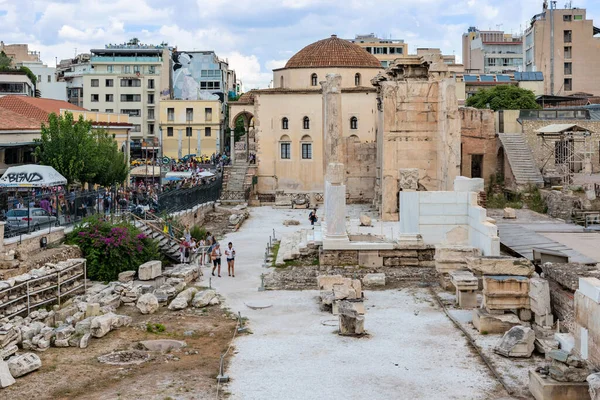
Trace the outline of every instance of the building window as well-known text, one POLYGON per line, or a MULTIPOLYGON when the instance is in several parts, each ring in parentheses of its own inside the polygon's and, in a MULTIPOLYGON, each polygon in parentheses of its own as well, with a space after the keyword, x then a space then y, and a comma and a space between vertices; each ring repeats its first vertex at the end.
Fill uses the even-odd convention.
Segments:
POLYGON ((360 86, 361 84, 361 75, 360 73, 356 73, 355 76, 355 86, 360 86))
POLYGON ((288 118, 284 117, 283 119, 282 117, 282 129, 287 130, 288 128, 288 122, 289 124, 288 118))
POLYGON ((284 86, 284 78, 282 75, 280 78, 280 87, 283 88, 284 86))
POLYGON ((350 120, 350 129, 357 129, 357 125, 358 121, 356 117, 354 115, 350 120))
POLYGON ((318 82, 317 83, 318 78, 316 73, 313 73, 311 76, 311 85, 313 86, 317 86, 318 82))
POLYGON ((153 108, 148 108, 147 111, 148 119, 153 120, 155 119, 154 110, 153 108))
POLYGON ((567 43, 571 43, 572 41, 572 31, 570 30, 564 30, 564 42, 567 43))
POLYGON ((567 75, 572 75, 572 63, 570 62, 565 62, 564 65, 564 74, 567 75))
POLYGON ((112 73, 114 70, 114 66, 112 65, 107 65, 107 72, 112 73))
POLYGON ((113 102, 114 95, 112 94, 106 94, 105 97, 105 101, 108 102, 113 102))
POLYGON ((281 142, 280 145, 280 149, 281 159, 291 159, 291 143, 289 142, 281 142))
POLYGON ((121 94, 121 101, 124 102, 140 102, 141 100, 141 95, 139 94, 121 94))
POLYGON ((141 87, 141 81, 138 79, 121 79, 120 84, 121 87, 141 87))
POLYGON ((121 113, 124 114, 126 114, 131 117, 140 117, 141 115, 141 110, 139 109, 121 109, 121 113))
POLYGON ((211 137, 211 127, 205 127, 205 137, 211 137))
POLYGON ((97 94, 91 94, 91 102, 98 102, 99 100, 99 95, 97 94))
POLYGON ((310 122, 309 117, 305 116, 303 119, 303 129, 310 129, 310 122))
POLYGON ((564 81, 564 91, 572 91, 572 79, 570 78, 565 78, 564 81))
POLYGON ((563 21, 568 21, 566 22, 572 21, 572 15, 563 15, 563 21))
POLYGON ((170 121, 174 121, 174 108, 167 108, 167 120, 170 121))
POLYGON ((94 112, 98 112, 100 110, 98 109, 91 109, 90 111, 94 112))
POLYGON ((572 57, 572 47, 570 46, 565 46, 564 49, 564 58, 567 59, 571 59, 572 57))
POLYGON ((149 79, 148 82, 148 89, 154 89, 155 87, 154 83, 154 79, 149 79))
POLYGON ((105 82, 105 86, 108 87, 113 87, 114 85, 114 80, 112 79, 106 79, 105 82))
POLYGON ((186 108, 186 122, 192 122, 194 118, 193 117, 193 108, 186 108))
POLYGON ((301 146, 302 156, 301 154, 302 159, 306 160, 308 159, 312 159, 312 140, 310 136, 308 135, 304 135, 301 140, 301 146))
POLYGON ((99 87, 99 79, 91 79, 91 87, 99 87))
POLYGON ((200 88, 203 90, 213 90, 220 89, 220 82, 216 81, 211 81, 207 82, 200 82, 200 88))
POLYGON ((51 75, 48 75, 47 78, 47 82, 50 83, 51 83, 51 75))
POLYGON ((42 80, 41 75, 37 75, 37 82, 40 82, 41 84, 41 78, 42 80))
POLYGON ((138 65, 134 65, 133 68, 134 73, 140 73, 141 69, 140 71, 140 66, 138 65))
POLYGON ((154 74, 156 73, 156 69, 155 66, 149 66, 148 69, 148 73, 150 74, 154 74))
POLYGON ((141 132, 141 126, 142 125, 134 124, 132 128, 132 132, 141 132))
POLYGON ((192 127, 186 127, 186 137, 192 137, 192 127))
POLYGON ((148 133, 149 135, 153 135, 154 133, 154 124, 148 124, 148 133))
POLYGON ((168 127, 167 130, 167 136, 169 137, 173 137, 173 127, 168 127))
POLYGON ((576 20, 583 20, 583 15, 574 15, 573 19, 576 20))
POLYGON ((105 112, 108 113, 113 113, 114 111, 114 109, 105 109, 105 112))
POLYGON ((205 108, 205 121, 207 122, 211 122, 212 120, 212 108, 205 108))
POLYGON ((148 94, 148 104, 154 104, 154 94, 148 94))

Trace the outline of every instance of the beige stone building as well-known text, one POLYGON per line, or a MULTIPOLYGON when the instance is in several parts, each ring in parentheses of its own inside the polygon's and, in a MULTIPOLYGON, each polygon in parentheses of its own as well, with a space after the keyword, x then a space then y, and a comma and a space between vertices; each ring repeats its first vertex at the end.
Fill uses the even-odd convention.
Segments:
POLYGON ((12 66, 16 66, 18 63, 29 62, 40 62, 40 53, 36 51, 30 51, 27 44, 6 44, 2 41, 0 41, 0 52, 4 52, 8 57, 12 58, 12 66))
POLYGON ((273 71, 274 89, 254 90, 243 95, 239 101, 230 103, 230 127, 233 128, 237 119, 243 117, 248 128, 248 145, 251 152, 256 151, 257 161, 258 193, 295 192, 322 192, 324 182, 323 155, 323 132, 322 99, 320 82, 325 80, 325 75, 333 73, 341 75, 343 140, 347 147, 345 154, 349 159, 346 165, 346 175, 349 200, 366 200, 374 198, 376 121, 376 92, 370 82, 382 69, 379 60, 358 46, 334 36, 311 44, 292 56, 284 67, 273 71), (252 139, 257 142, 254 149, 252 139))
POLYGON ((558 9, 553 9, 550 1, 550 8, 544 10, 532 18, 531 26, 525 33, 525 50, 524 65, 526 71, 542 71, 545 78, 545 95, 569 95, 579 92, 589 93, 600 96, 600 61, 600 37, 594 35, 600 34, 600 29, 594 26, 593 21, 586 18, 586 10, 578 8, 558 9))
POLYGON ((217 153, 217 139, 220 135, 221 122, 220 118, 221 102, 217 100, 162 100, 160 104, 160 127, 162 155, 171 158, 179 159, 188 154, 193 154, 210 157, 213 153, 217 153))

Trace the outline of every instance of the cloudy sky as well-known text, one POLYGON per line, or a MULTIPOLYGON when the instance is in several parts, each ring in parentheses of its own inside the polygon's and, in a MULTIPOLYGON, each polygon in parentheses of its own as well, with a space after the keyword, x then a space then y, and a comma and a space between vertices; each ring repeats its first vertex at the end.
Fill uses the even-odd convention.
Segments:
MULTIPOLYGON (((296 52, 306 45, 334 34, 344 38, 353 38, 355 34, 374 33, 381 37, 403 39, 407 42, 411 53, 418 47, 439 47, 447 54, 456 54, 459 61, 461 57, 461 35, 470 25, 483 29, 499 29, 515 33, 524 30, 531 17, 542 10, 542 0, 249 0, 0 0, 0 39, 7 43, 29 43, 30 49, 40 51, 45 63, 55 65, 55 57, 59 60, 111 43, 121 43, 136 36, 144 43, 155 44, 165 41, 181 50, 215 50, 220 57, 228 59, 242 81, 246 90, 270 85, 272 68, 281 67, 296 52)), ((600 0, 572 0, 573 7, 588 8, 588 18, 594 18, 600 27, 600 0)), ((557 2, 557 8, 564 8, 566 0, 557 2)))

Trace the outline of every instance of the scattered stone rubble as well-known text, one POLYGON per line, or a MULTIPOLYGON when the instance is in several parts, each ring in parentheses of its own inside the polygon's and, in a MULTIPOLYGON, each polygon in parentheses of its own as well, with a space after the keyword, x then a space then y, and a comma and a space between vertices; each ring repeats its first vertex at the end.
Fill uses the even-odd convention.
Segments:
POLYGON ((505 333, 503 337, 494 349, 495 352, 506 357, 530 357, 534 351, 535 332, 530 328, 522 326, 515 326, 505 333))
POLYGON ((340 275, 323 275, 317 277, 317 284, 320 290, 321 307, 323 311, 331 311, 333 315, 339 315, 339 334, 349 336, 359 336, 365 334, 364 327, 364 313, 365 315, 364 299, 361 281, 357 279, 344 278, 340 275))

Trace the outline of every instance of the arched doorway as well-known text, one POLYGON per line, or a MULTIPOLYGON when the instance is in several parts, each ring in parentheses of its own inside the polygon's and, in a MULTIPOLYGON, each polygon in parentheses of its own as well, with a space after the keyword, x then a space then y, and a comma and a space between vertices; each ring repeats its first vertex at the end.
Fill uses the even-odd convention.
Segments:
POLYGON ((254 123, 254 115, 248 111, 241 111, 232 118, 230 124, 229 146, 232 157, 234 161, 238 158, 247 162, 250 154, 255 150, 255 139, 254 134, 255 130, 254 123), (234 139, 234 144, 231 143, 231 139, 234 139))

